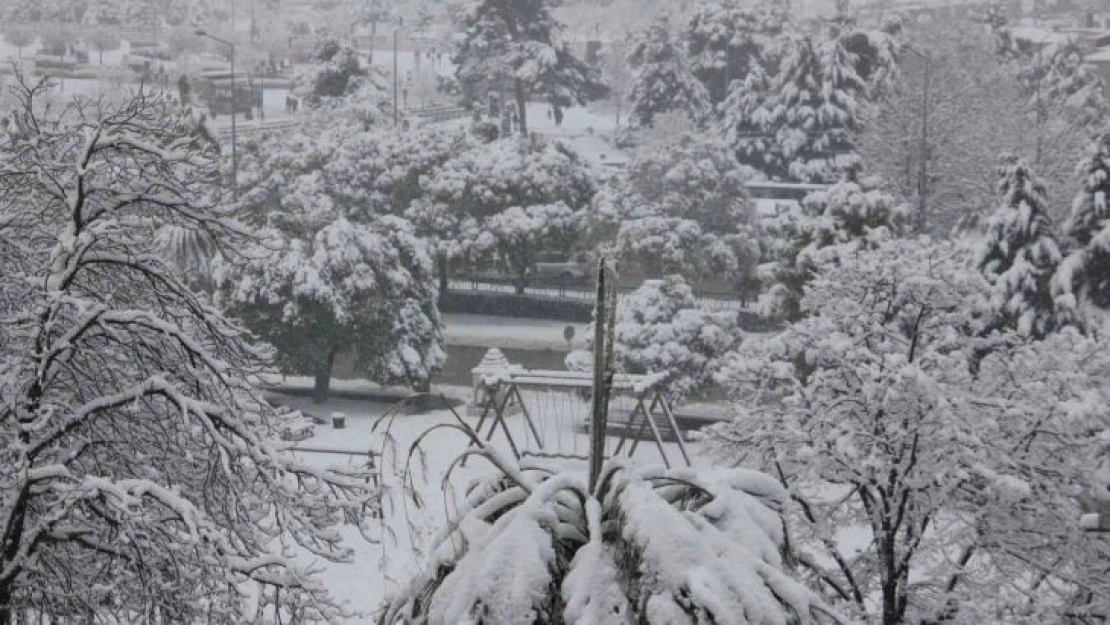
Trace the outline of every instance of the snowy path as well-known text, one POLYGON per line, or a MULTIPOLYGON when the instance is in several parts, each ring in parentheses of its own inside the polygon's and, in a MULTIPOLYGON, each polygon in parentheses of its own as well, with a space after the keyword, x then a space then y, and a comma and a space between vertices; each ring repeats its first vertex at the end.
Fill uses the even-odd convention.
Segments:
MULTIPOLYGON (((475 461, 456 471, 448 482, 443 481, 446 468, 467 443, 460 433, 444 429, 426 439, 424 465, 415 482, 426 505, 422 510, 403 500, 398 486, 405 457, 411 444, 428 428, 453 421, 450 411, 438 411, 423 415, 397 417, 392 426, 392 443, 387 445, 382 435, 370 432, 375 420, 388 410, 388 405, 368 402, 340 401, 313 407, 308 399, 287 398, 283 403, 319 414, 342 410, 347 416, 347 429, 337 430, 318 425, 315 436, 301 443, 351 450, 387 450, 382 474, 383 484, 390 493, 384 523, 379 533, 382 544, 367 544, 352 527, 345 530, 349 545, 355 549, 355 561, 349 564, 324 563, 326 579, 332 591, 352 609, 363 614, 349 619, 350 624, 369 622, 367 616, 377 608, 387 593, 406 581, 417 569, 420 557, 412 545, 425 546, 446 517, 447 505, 454 505, 454 494, 462 491, 469 480, 489 470, 481 461, 475 461)), ((563 452, 586 453, 586 436, 575 431, 574 421, 584 416, 583 404, 553 396, 529 398, 529 403, 535 402, 536 420, 550 447, 556 446, 563 452), (557 412, 572 415, 561 419, 551 416, 557 412)), ((299 456, 317 466, 344 465, 365 462, 365 458, 300 452, 299 456)), ((508 418, 508 425, 519 445, 534 449, 534 442, 525 434, 521 417, 508 418)), ((636 456, 638 462, 657 464, 661 458, 654 444, 641 443, 636 456)), ((506 440, 500 433, 492 439, 494 445, 508 453, 506 440)), ((679 458, 676 444, 664 446, 672 458, 679 458)), ((459 410, 472 428, 478 421, 459 410)), ((704 464, 704 460, 692 449, 695 464, 704 464)), ((585 467, 580 461, 565 461, 570 466, 585 467)))

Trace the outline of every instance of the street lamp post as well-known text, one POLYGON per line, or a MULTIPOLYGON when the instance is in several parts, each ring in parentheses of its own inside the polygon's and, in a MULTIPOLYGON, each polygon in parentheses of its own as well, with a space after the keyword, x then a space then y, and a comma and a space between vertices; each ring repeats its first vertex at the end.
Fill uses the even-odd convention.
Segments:
POLYGON ((398 58, 399 50, 398 39, 401 28, 403 28, 403 18, 401 18, 398 27, 394 29, 393 38, 393 75, 394 81, 393 96, 393 122, 396 127, 399 123, 399 102, 398 98, 399 88, 399 79, 398 58))
POLYGON ((906 45, 905 49, 922 59, 924 63, 923 78, 923 86, 920 149, 919 175, 918 184, 919 203, 918 210, 918 229, 923 231, 925 226, 926 197, 927 183, 927 161, 928 151, 927 144, 928 122, 928 105, 930 85, 930 70, 931 56, 906 45))
POLYGON ((204 29, 198 29, 195 34, 199 37, 205 37, 226 45, 230 48, 231 80, 231 87, 232 153, 232 184, 233 196, 237 201, 238 197, 237 176, 238 165, 237 150, 237 133, 236 110, 237 106, 236 94, 235 67, 235 43, 209 34, 204 29))

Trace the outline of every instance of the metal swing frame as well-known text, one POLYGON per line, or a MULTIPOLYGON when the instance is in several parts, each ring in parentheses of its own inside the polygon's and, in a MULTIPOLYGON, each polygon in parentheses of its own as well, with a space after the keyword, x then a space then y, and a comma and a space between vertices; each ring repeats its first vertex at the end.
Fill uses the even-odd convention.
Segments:
MULTIPOLYGON (((480 415, 475 431, 480 438, 486 427, 485 441, 490 443, 500 426, 515 458, 519 460, 523 455, 563 457, 573 457, 565 454, 546 453, 543 441, 521 393, 521 388, 550 391, 593 391, 593 377, 590 373, 536 370, 532 371, 505 371, 483 376, 480 381, 481 396, 480 415), (535 439, 542 453, 521 452, 505 420, 507 408, 519 406, 526 425, 535 439)), ((635 407, 613 453, 614 457, 618 456, 630 440, 627 457, 632 458, 646 430, 650 431, 665 465, 670 469, 671 463, 664 446, 664 441, 656 417, 663 418, 674 434, 683 460, 688 467, 692 464, 673 412, 657 376, 617 374, 613 376, 611 394, 632 398, 635 402, 635 407)), ((471 441, 469 447, 477 446, 477 441, 471 441)))

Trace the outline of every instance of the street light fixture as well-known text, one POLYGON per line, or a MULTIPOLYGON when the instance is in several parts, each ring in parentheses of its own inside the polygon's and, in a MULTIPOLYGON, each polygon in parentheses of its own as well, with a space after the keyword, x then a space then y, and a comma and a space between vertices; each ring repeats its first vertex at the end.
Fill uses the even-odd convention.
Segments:
POLYGON ((232 124, 231 128, 232 134, 232 183, 233 197, 237 200, 239 195, 237 183, 238 160, 237 155, 237 133, 236 110, 237 106, 236 95, 235 66, 235 53, 236 47, 234 43, 230 41, 210 34, 204 29, 197 29, 195 33, 197 37, 207 38, 226 45, 230 48, 231 78, 231 116, 232 124))

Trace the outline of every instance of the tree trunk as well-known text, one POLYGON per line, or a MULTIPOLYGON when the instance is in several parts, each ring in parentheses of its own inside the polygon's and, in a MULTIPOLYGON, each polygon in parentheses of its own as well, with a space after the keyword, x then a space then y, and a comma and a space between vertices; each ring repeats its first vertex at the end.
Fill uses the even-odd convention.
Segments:
POLYGON ((325 402, 329 398, 331 373, 336 355, 338 349, 333 347, 323 362, 318 363, 315 373, 315 377, 313 395, 313 402, 319 404, 325 402))
POLYGON ((449 287, 448 264, 447 260, 444 258, 439 258, 438 261, 439 287, 439 292, 441 295, 446 293, 449 287))
POLYGON ((12 599, 11 582, 0 585, 0 625, 13 625, 13 619, 14 615, 11 603, 12 599))
POLYGON ((527 127, 526 94, 524 83, 517 78, 514 82, 514 93, 519 115, 519 128, 521 136, 527 136, 528 132, 527 127))

